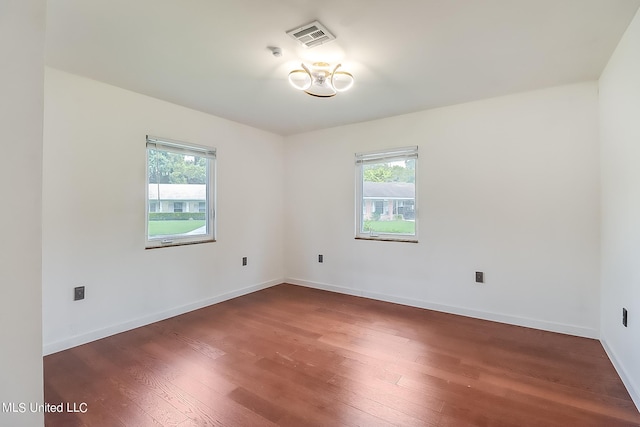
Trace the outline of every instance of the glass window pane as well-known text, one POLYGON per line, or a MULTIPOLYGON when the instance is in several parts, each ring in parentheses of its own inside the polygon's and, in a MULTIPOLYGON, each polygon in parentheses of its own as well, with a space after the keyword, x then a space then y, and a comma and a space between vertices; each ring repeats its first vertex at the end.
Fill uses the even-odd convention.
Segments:
POLYGON ((206 207, 210 205, 211 183, 211 174, 213 158, 199 157, 184 151, 174 152, 170 149, 158 149, 148 145, 148 199, 147 236, 148 246, 155 246, 213 240, 211 219, 206 207))
POLYGON ((383 237, 391 238, 395 235, 399 238, 416 235, 416 217, 415 212, 417 147, 413 156, 389 158, 389 152, 371 153, 361 157, 366 160, 357 162, 359 174, 359 194, 362 200, 357 205, 362 209, 358 213, 359 224, 358 233, 361 237, 383 237), (380 155, 376 162, 376 154, 380 155))

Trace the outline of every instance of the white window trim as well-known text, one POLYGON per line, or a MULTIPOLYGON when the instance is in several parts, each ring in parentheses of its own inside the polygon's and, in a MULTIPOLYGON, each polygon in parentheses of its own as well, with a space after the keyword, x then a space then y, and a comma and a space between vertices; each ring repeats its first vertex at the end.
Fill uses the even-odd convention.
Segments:
POLYGON ((145 221, 145 229, 146 249, 151 249, 155 248, 177 246, 209 242, 215 242, 216 230, 216 187, 216 166, 217 152, 215 148, 197 145, 174 140, 147 135, 146 140, 146 151, 145 204, 146 208, 145 221), (149 148, 153 148, 161 150, 207 158, 207 185, 206 234, 202 234, 190 236, 167 236, 155 238, 149 238, 149 231, 148 227, 149 221, 149 148))
POLYGON ((356 174, 356 192, 355 215, 356 219, 355 238, 365 240, 375 240, 405 242, 417 243, 418 241, 418 178, 418 146, 409 146, 384 150, 380 150, 355 154, 356 174), (363 165, 370 164, 407 160, 416 158, 415 175, 414 212, 415 216, 415 233, 411 234, 368 232, 362 232, 363 221, 363 217, 362 213, 364 200, 363 195, 363 165))

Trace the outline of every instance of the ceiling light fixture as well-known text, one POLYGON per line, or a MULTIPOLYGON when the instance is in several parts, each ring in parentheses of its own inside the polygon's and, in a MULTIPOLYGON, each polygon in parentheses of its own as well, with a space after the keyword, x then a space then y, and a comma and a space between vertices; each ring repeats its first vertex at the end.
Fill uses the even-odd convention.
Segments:
POLYGON ((294 70, 290 72, 288 77, 290 84, 295 88, 313 96, 324 98, 335 96, 339 92, 343 92, 348 90, 353 86, 354 80, 353 76, 349 73, 344 71, 338 71, 342 64, 339 64, 332 68, 329 63, 317 62, 308 67, 303 62, 301 65, 302 69, 294 70))

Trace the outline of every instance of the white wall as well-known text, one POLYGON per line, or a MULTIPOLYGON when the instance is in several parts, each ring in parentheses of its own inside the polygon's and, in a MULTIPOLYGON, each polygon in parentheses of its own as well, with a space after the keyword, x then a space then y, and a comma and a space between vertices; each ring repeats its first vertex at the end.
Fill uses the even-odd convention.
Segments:
POLYGON ((602 222, 601 339, 636 404, 640 408, 640 158, 640 12, 632 22, 620 42, 600 79, 600 124, 602 187, 602 222), (628 308, 628 327, 622 327, 622 307, 628 308))
POLYGON ((287 281, 296 283, 544 329, 591 337, 599 335, 599 152, 597 136, 597 83, 591 82, 508 96, 293 136, 285 138, 285 257, 287 281), (419 244, 354 240, 354 153, 410 145, 419 145, 418 184, 419 244), (474 271, 484 271, 486 284, 474 284, 474 271), (319 252, 325 256, 323 265, 316 262, 319 252))
MULTIPOLYGON (((0 402, 17 404, 43 401, 42 362, 41 285, 41 228, 43 77, 45 17, 46 2, 42 0, 18 0, 0 3, 0 119, 2 133, 2 166, 0 170, 0 193, 7 204, 0 212, 2 235, 0 243, 0 402)), ((43 425, 43 414, 34 413, 8 413, 0 410, 0 426, 32 426, 43 425)))
POLYGON ((283 137, 53 69, 45 69, 45 91, 43 217, 43 337, 45 354, 186 311, 282 281, 283 137), (218 242, 145 251, 145 134, 217 147, 218 152, 217 196, 218 242), (73 287, 86 285, 86 300, 72 301, 73 287), (248 256, 248 266, 241 267, 242 256, 248 256))

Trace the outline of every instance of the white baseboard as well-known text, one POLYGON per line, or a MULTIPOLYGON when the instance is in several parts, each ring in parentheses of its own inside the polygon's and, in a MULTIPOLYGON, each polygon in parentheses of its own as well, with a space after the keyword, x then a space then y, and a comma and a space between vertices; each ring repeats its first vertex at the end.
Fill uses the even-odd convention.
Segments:
POLYGON ((604 349, 626 388, 636 407, 640 412, 640 389, 637 385, 628 374, 623 365, 620 361, 616 354, 613 350, 608 344, 604 338, 600 340, 604 349))
POLYGON ((423 300, 402 297, 343 287, 322 283, 314 282, 293 278, 286 278, 284 282, 292 284, 313 288, 389 302, 469 317, 526 327, 548 331, 583 337, 597 339, 599 338, 599 331, 595 329, 565 324, 533 319, 477 310, 441 304, 423 300))
POLYGON ((170 309, 162 312, 156 313, 81 334, 50 343, 43 344, 43 355, 48 355, 93 341, 169 318, 205 307, 244 295, 264 289, 283 283, 283 279, 277 279, 229 292, 199 301, 170 309))

